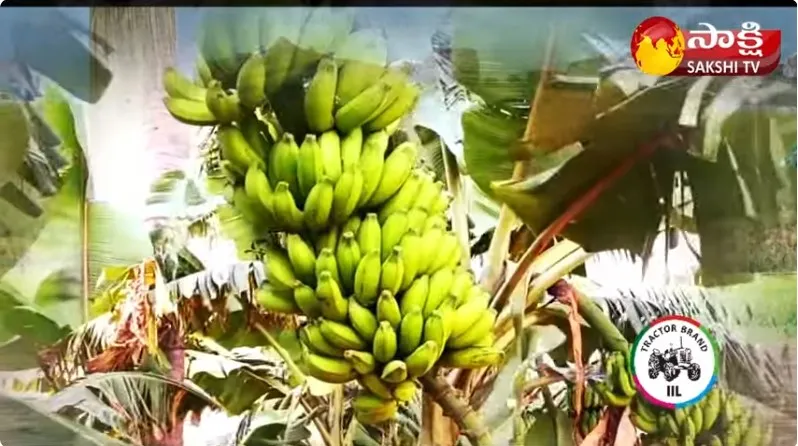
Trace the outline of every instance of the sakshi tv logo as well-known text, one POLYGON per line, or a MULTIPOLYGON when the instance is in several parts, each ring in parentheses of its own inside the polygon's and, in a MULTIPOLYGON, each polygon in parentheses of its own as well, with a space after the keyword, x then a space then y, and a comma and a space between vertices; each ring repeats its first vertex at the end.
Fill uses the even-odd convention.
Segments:
POLYGON ((636 27, 631 37, 631 54, 639 69, 646 74, 659 76, 763 76, 771 73, 779 66, 781 51, 781 30, 762 29, 759 23, 751 21, 742 23, 740 29, 730 30, 718 29, 710 23, 704 22, 697 24, 705 29, 683 30, 671 20, 665 17, 657 16, 647 18, 636 27))

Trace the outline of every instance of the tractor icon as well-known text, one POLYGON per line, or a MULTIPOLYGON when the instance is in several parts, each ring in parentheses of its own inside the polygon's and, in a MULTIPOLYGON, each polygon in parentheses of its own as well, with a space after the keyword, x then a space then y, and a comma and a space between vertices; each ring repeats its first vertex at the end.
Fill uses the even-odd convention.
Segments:
POLYGON ((688 378, 692 381, 696 381, 701 377, 701 372, 699 364, 692 362, 692 353, 690 349, 683 346, 682 338, 680 336, 680 347, 674 349, 672 343, 670 348, 661 353, 655 348, 648 360, 648 374, 651 379, 655 379, 662 373, 666 381, 670 382, 677 378, 682 370, 686 370, 688 378))

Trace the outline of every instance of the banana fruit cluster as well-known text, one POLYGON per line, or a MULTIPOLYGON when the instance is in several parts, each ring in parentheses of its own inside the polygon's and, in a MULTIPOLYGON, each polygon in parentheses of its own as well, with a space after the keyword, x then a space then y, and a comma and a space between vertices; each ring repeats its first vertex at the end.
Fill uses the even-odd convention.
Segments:
POLYGON ((641 398, 636 398, 633 405, 631 419, 635 426, 647 434, 643 443, 650 445, 677 446, 690 445, 713 446, 766 446, 771 444, 772 426, 766 425, 763 420, 751 411, 742 406, 735 394, 728 392, 716 385, 699 403, 684 409, 664 410, 649 405, 641 398))
MULTIPOLYGON (((388 66, 387 43, 381 30, 368 28, 352 31, 352 18, 349 13, 320 7, 306 16, 293 14, 289 20, 271 19, 256 13, 214 13, 204 25, 196 63, 198 80, 191 80, 174 69, 168 69, 163 78, 166 107, 175 118, 187 124, 200 126, 215 125, 233 126, 246 133, 245 127, 266 108, 273 109, 278 116, 302 116, 302 131, 296 132, 294 143, 302 145, 306 134, 320 135, 333 129, 346 136, 359 128, 371 133, 388 128, 389 135, 398 126, 400 119, 413 109, 420 94, 420 89, 411 79, 407 66, 388 66), (289 102, 274 100, 281 91, 296 84, 300 86, 289 102), (244 31, 241 26, 252 26, 244 31)), ((283 10, 273 14, 286 15, 283 10)))

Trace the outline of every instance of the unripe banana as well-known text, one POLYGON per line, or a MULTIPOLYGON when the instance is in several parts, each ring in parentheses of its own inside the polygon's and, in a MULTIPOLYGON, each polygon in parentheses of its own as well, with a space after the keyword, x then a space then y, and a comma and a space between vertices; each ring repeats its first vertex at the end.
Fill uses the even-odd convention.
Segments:
POLYGON ((265 269, 269 283, 275 287, 286 290, 292 290, 294 285, 297 280, 293 268, 287 255, 283 251, 272 248, 267 248, 264 257, 264 263, 265 269))
POLYGON ((438 251, 440 243, 445 233, 439 228, 434 228, 429 231, 422 234, 421 239, 421 248, 419 272, 424 273, 428 273, 438 251))
MULTIPOLYGON (((724 446, 723 442, 721 440, 718 436, 714 435, 712 435, 709 439, 707 443, 706 442, 707 446, 724 446)), ((763 446, 766 445, 771 444, 769 443, 763 443, 763 446)))
POLYGON ((410 175, 415 165, 418 148, 413 142, 404 142, 395 148, 388 156, 385 160, 381 175, 377 186, 367 203, 370 206, 376 206, 384 203, 399 191, 400 187, 403 185, 410 175))
MULTIPOLYGON (((625 407, 632 403, 633 397, 615 394, 606 382, 598 382, 595 386, 596 391, 600 394, 604 402, 614 407, 625 407)), ((677 427, 677 434, 678 432, 678 424, 673 420, 674 425, 677 427)))
POLYGON ((624 395, 633 396, 637 393, 636 389, 628 369, 627 368, 623 354, 619 352, 614 352, 611 354, 617 370, 614 377, 617 385, 624 395))
POLYGON ((436 254, 427 271, 433 273, 443 268, 446 268, 453 256, 457 256, 458 261, 461 257, 461 248, 457 236, 450 232, 446 232, 441 238, 438 245, 438 251, 436 254))
POLYGON ((273 208, 272 191, 265 173, 256 165, 251 165, 245 176, 244 187, 248 200, 252 203, 252 206, 260 216, 260 217, 269 222, 275 222, 275 217, 273 208))
POLYGON ((715 424, 721 411, 721 394, 717 386, 710 390, 702 407, 702 413, 703 424, 707 430, 711 429, 715 424))
POLYGON ((235 126, 221 125, 217 131, 217 136, 221 149, 221 155, 223 159, 229 161, 231 166, 237 174, 244 176, 251 165, 261 167, 263 163, 258 155, 250 146, 239 129, 235 126))
POLYGON ((446 192, 439 195, 435 200, 431 206, 430 211, 431 214, 442 214, 446 213, 453 198, 450 193, 446 192))
POLYGON ((402 238, 408 230, 408 218, 405 212, 397 212, 386 219, 382 225, 381 234, 381 254, 384 261, 391 253, 393 248, 399 245, 402 238))
POLYGON ((757 417, 752 415, 747 427, 744 432, 741 436, 740 443, 742 445, 758 445, 762 444, 763 430, 760 422, 757 417))
POLYGON ((352 232, 353 234, 357 234, 359 230, 362 220, 359 215, 353 215, 342 225, 342 232, 352 232))
MULTIPOLYGON (((324 317, 332 321, 343 322, 347 320, 348 306, 348 302, 342 295, 337 282, 334 279, 332 274, 328 271, 323 271, 317 276, 318 283, 316 289, 316 294, 321 306, 321 312, 324 317)), ((342 346, 342 348, 357 348, 355 347, 348 347, 342 346)))
MULTIPOLYGON (((424 222, 421 232, 425 232, 433 228, 439 228, 445 230, 447 229, 448 223, 444 217, 440 215, 428 215, 424 222)), ((414 211, 421 210, 419 209, 414 209, 414 211)), ((427 215, 426 211, 424 214, 427 215)))
POLYGON ((397 402, 394 400, 385 400, 373 395, 361 393, 357 396, 353 402, 353 406, 355 409, 355 415, 359 422, 366 425, 377 424, 390 420, 396 415, 397 409, 397 402), (365 398, 369 398, 367 402, 363 402, 365 398))
POLYGON ((348 293, 354 293, 354 280, 356 271, 361 258, 361 253, 358 245, 352 232, 345 232, 341 237, 336 252, 336 257, 342 288, 348 293))
POLYGON ((331 248, 323 248, 319 254, 315 264, 315 274, 318 278, 324 271, 329 272, 334 281, 339 284, 341 283, 339 270, 336 256, 331 248))
POLYGON ((446 345, 454 349, 460 349, 470 347, 472 346, 488 333, 492 331, 495 320, 497 314, 495 309, 489 309, 488 311, 483 313, 477 321, 464 333, 459 336, 450 338, 446 345))
POLYGON ((474 347, 458 350, 446 350, 440 360, 440 364, 445 367, 471 369, 497 365, 503 361, 504 357, 504 352, 498 349, 491 347, 474 347))
POLYGON ((352 100, 342 106, 335 114, 335 126, 340 132, 345 134, 362 125, 366 122, 371 114, 379 107, 382 100, 390 87, 384 82, 381 81, 369 87, 352 100))
POLYGON ((492 333, 488 333, 482 338, 473 345, 473 347, 490 347, 494 346, 496 339, 494 334, 492 333))
POLYGON ((399 120, 406 115, 415 107, 421 92, 420 88, 414 84, 408 84, 403 88, 399 97, 395 100, 377 116, 370 121, 365 126, 368 131, 376 131, 388 127, 393 123, 399 120))
POLYGON ((449 269, 441 269, 430 276, 429 290, 423 311, 425 317, 427 317, 440 307, 441 304, 448 295, 451 288, 454 277, 453 271, 449 269))
POLYGON ((313 249, 310 245, 306 243, 302 236, 295 234, 288 234, 286 237, 286 248, 291 265, 297 278, 304 283, 313 286, 316 284, 316 257, 313 249))
POLYGON ((254 153, 258 155, 262 164, 262 170, 267 173, 265 162, 268 158, 269 150, 273 142, 267 125, 253 114, 242 118, 238 125, 244 137, 252 149, 254 153))
POLYGON ((331 357, 342 358, 345 351, 334 346, 327 341, 321 333, 319 326, 316 324, 307 324, 300 331, 300 337, 304 344, 312 351, 318 354, 331 357))
POLYGON ((361 192, 362 192, 364 178, 362 173, 359 168, 355 167, 342 173, 335 186, 332 210, 332 221, 337 224, 345 223, 357 208, 361 192))
POLYGON ((340 152, 341 150, 342 170, 345 171, 359 165, 363 144, 363 134, 362 129, 358 127, 347 134, 342 138, 340 152))
POLYGON ((381 322, 385 321, 389 322, 394 329, 398 328, 402 318, 398 303, 391 292, 386 290, 382 292, 378 298, 376 310, 377 320, 381 322))
POLYGON ((418 208, 412 208, 407 212, 408 220, 408 228, 422 233, 426 232, 425 228, 425 224, 429 216, 428 216, 427 212, 422 209, 418 208))
POLYGON ((304 221, 307 227, 313 231, 320 231, 324 229, 329 225, 333 202, 334 190, 334 183, 330 179, 325 177, 322 181, 316 184, 311 190, 305 203, 304 211, 304 221))
POLYGON ((300 196, 297 174, 297 165, 299 149, 292 133, 284 132, 280 140, 275 143, 271 150, 268 166, 269 170, 269 177, 275 187, 278 182, 286 182, 289 186, 291 193, 295 196, 300 196))
POLYGON ((324 171, 325 175, 332 179, 333 182, 337 182, 342 173, 341 144, 341 140, 338 134, 334 129, 321 134, 319 138, 319 142, 321 149, 324 171))
POLYGON ((276 40, 267 50, 265 55, 266 75, 268 81, 266 84, 266 90, 269 95, 273 95, 281 88, 287 77, 289 72, 297 49, 296 42, 283 36, 276 40))
POLYGON ((404 270, 402 248, 395 245, 391 253, 382 265, 380 284, 380 289, 389 292, 394 295, 399 292, 403 279, 404 270))
POLYGON ((386 321, 381 321, 379 325, 374 337, 373 344, 373 353, 375 358, 382 363, 386 363, 395 357, 398 345, 395 331, 391 324, 386 321))
POLYGON ((384 365, 381 377, 381 379, 389 383, 396 384, 403 382, 407 379, 408 373, 406 364, 400 360, 393 360, 384 365))
POLYGON ((273 194, 273 206, 275 217, 284 229, 290 232, 297 233, 301 232, 304 222, 304 214, 297 206, 293 196, 289 189, 289 183, 282 181, 277 184, 273 194))
POLYGON ((237 73, 236 88, 241 106, 248 110, 253 110, 265 104, 267 98, 265 93, 266 81, 266 70, 265 57, 259 53, 253 53, 243 64, 237 73))
POLYGON ((383 170, 385 159, 385 153, 387 149, 389 141, 389 136, 383 131, 370 134, 365 138, 359 163, 359 167, 364 174, 364 178, 363 191, 359 200, 359 205, 364 206, 375 191, 379 183, 383 170))
POLYGON ((422 209, 429 213, 436 200, 443 192, 445 188, 445 184, 440 181, 435 181, 433 182, 425 182, 420 189, 417 197, 413 204, 413 207, 422 209))
POLYGON ((242 115, 238 95, 234 92, 227 92, 222 88, 221 83, 217 81, 213 81, 208 88, 206 92, 206 106, 221 124, 230 124, 241 119, 242 115))
POLYGON ((410 175, 400 188, 381 208, 379 214, 380 221, 383 222, 392 214, 398 212, 408 212, 411 208, 419 190, 427 176, 422 170, 416 169, 410 175))
POLYGON ((298 188, 302 197, 307 197, 314 186, 321 181, 324 175, 323 161, 320 144, 318 143, 317 138, 314 134, 307 134, 298 150, 296 167, 298 188))
POLYGON ((385 70, 380 80, 384 82, 389 88, 379 106, 369 116, 365 122, 369 122, 380 114, 398 98, 405 86, 409 82, 408 76, 412 67, 407 65, 400 67, 390 67, 385 70))
POLYGON ((636 427, 647 434, 654 434, 658 432, 658 427, 656 422, 642 417, 638 414, 631 412, 630 415, 630 419, 635 426, 636 427))
POLYGON ((335 51, 336 58, 344 61, 341 71, 336 93, 341 103, 346 104, 381 77, 387 62, 387 43, 383 31, 376 29, 363 29, 350 33, 335 51))
POLYGON ((408 355, 414 351, 420 344, 422 340, 424 325, 424 320, 423 315, 419 309, 415 309, 408 312, 401 320, 399 328, 399 351, 402 356, 408 355))
POLYGON ((376 365, 376 361, 373 355, 367 352, 352 350, 346 350, 343 357, 349 360, 356 372, 362 375, 364 375, 374 372, 376 365))
POLYGON ((439 347, 437 343, 433 341, 426 341, 405 358, 405 363, 407 367, 409 377, 414 378, 422 376, 429 372, 435 364, 438 357, 438 351, 439 347))
POLYGON ((394 398, 391 390, 376 374, 372 373, 360 377, 358 381, 362 386, 370 392, 379 397, 386 400, 390 400, 394 398))
POLYGON ((344 359, 327 357, 322 356, 306 351, 303 355, 305 364, 311 375, 325 382, 340 384, 348 382, 356 377, 356 373, 351 364, 344 359))
POLYGON ((412 401, 415 396, 417 392, 418 388, 414 381, 410 380, 406 380, 396 385, 396 386, 393 390, 393 396, 400 402, 407 403, 412 401))
POLYGON ((455 273, 451 287, 448 295, 456 297, 456 306, 461 305, 466 299, 472 286, 474 286, 475 279, 472 273, 467 270, 460 270, 455 273))
POLYGON ((690 408, 689 415, 690 419, 695 427, 696 435, 706 430, 703 424, 703 413, 699 405, 695 405, 690 408))
POLYGON ((316 295, 314 289, 310 286, 300 282, 298 282, 294 289, 293 294, 294 299, 297 305, 304 315, 311 318, 315 318, 321 316, 321 304, 316 295))
POLYGON ((257 290, 255 299, 261 307, 270 312, 289 314, 296 314, 300 312, 299 308, 294 300, 292 291, 273 287, 266 284, 257 290))
MULTIPOLYGON (((423 339, 425 342, 432 341, 434 342, 443 349, 447 341, 447 323, 443 315, 440 311, 436 310, 426 317, 424 328, 423 339)), ((435 355, 439 356, 443 352, 440 351, 435 355)))
POLYGON ((421 254, 421 238, 417 231, 408 230, 401 239, 399 245, 402 249, 403 257, 404 271, 402 284, 400 290, 407 290, 411 285, 418 274, 421 262, 420 256, 421 254))
POLYGON ((488 293, 480 293, 468 299, 463 305, 456 309, 453 317, 452 332, 451 334, 452 338, 458 338, 467 332, 480 318, 486 310, 490 301, 490 297, 488 293))
POLYGON ((327 341, 334 346, 347 350, 363 350, 367 348, 367 343, 361 339, 355 330, 348 325, 330 320, 322 319, 319 326, 322 334, 327 341))
POLYGON ((377 318, 369 309, 364 307, 358 303, 356 299, 349 297, 349 319, 351 325, 363 340, 367 342, 372 342, 379 324, 377 318))
POLYGON ((373 250, 365 255, 361 260, 355 273, 354 286, 354 290, 355 296, 359 303, 367 307, 372 306, 375 302, 379 293, 381 272, 382 268, 379 251, 373 250))
POLYGON ((362 253, 363 252, 368 252, 375 251, 381 256, 382 240, 382 231, 376 214, 370 212, 361 223, 357 233, 357 241, 362 253))
POLYGON ((323 58, 319 63, 317 67, 316 72, 311 81, 305 94, 304 101, 304 106, 305 116, 310 130, 317 133, 324 132, 333 128, 335 124, 334 116, 335 92, 337 80, 338 68, 334 59, 330 58, 323 58))
POLYGON ((173 67, 169 67, 165 71, 162 78, 163 88, 168 96, 174 98, 180 98, 192 101, 201 102, 205 102, 206 93, 206 89, 193 82, 173 67))
POLYGON ((402 314, 406 315, 415 309, 423 313, 429 292, 430 286, 430 279, 428 275, 424 275, 414 280, 409 288, 407 289, 402 297, 400 304, 402 314))
MULTIPOLYGON (((207 87, 213 79, 213 75, 210 67, 205 59, 202 54, 198 53, 195 59, 195 77, 200 85, 207 87)), ((204 102, 204 95, 201 99, 202 102, 204 102)))
POLYGON ((165 97, 163 100, 165 107, 172 116, 179 121, 185 124, 197 126, 209 126, 217 124, 218 120, 203 101, 194 101, 186 99, 174 97, 165 97))
POLYGON ((274 221, 267 218, 262 212, 262 205, 251 200, 247 195, 244 187, 234 187, 232 193, 231 202, 234 208, 239 212, 246 222, 252 224, 254 228, 270 227, 274 225, 274 221))
POLYGON ((316 252, 320 254, 325 248, 328 248, 334 250, 337 248, 338 239, 339 235, 339 230, 336 226, 332 226, 325 232, 321 234, 316 235, 316 239, 314 245, 316 252))

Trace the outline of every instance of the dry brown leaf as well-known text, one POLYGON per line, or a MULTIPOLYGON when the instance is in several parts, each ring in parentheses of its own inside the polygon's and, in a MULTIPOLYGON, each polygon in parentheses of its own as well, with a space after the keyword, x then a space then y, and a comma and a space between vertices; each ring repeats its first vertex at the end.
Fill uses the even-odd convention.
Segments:
POLYGON ((638 442, 637 431, 630 419, 630 409, 627 407, 619 421, 615 437, 614 446, 635 446, 638 442))

